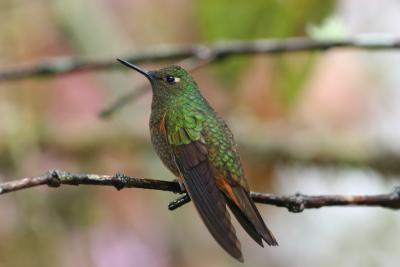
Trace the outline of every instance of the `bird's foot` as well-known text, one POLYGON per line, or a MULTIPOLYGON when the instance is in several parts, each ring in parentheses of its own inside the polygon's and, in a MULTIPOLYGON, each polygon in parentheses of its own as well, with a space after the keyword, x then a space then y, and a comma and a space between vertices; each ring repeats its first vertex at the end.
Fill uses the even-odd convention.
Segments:
POLYGON ((174 182, 178 183, 181 191, 180 193, 186 193, 186 189, 182 179, 179 179, 177 178, 173 180, 174 182))
POLYGON ((172 211, 182 206, 191 201, 191 200, 188 194, 187 193, 177 199, 173 201, 168 204, 168 209, 172 211))

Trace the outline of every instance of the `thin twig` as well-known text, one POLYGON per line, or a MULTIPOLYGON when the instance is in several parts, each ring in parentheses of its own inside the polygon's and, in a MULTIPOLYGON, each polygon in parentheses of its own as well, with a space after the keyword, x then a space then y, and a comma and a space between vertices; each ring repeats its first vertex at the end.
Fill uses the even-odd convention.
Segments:
MULTIPOLYGON (((51 187, 58 187, 64 184, 71 185, 96 185, 113 186, 119 190, 126 188, 138 188, 168 191, 176 193, 186 193, 181 190, 178 182, 129 177, 121 174, 111 175, 83 174, 54 170, 40 176, 25 178, 0 184, 0 195, 3 194, 42 185, 47 185, 51 187)), ((285 207, 292 212, 301 212, 305 209, 310 209, 331 206, 370 206, 387 208, 396 210, 400 208, 400 187, 396 187, 393 192, 387 194, 373 195, 332 195, 310 196, 302 194, 296 194, 292 196, 285 196, 273 194, 256 192, 251 192, 251 196, 255 202, 272 205, 280 207, 285 207)), ((176 205, 174 209, 188 202, 188 198, 183 197, 174 202, 176 205)))
MULTIPOLYGON (((121 57, 134 63, 152 62, 170 60, 177 60, 192 57, 196 57, 201 58, 205 55, 213 55, 213 61, 222 59, 230 56, 234 56, 254 54, 274 54, 288 52, 311 51, 323 51, 334 48, 352 48, 374 50, 379 50, 396 49, 400 48, 400 39, 396 37, 387 37, 383 38, 377 36, 373 37, 359 37, 343 40, 327 40, 321 41, 304 38, 291 38, 279 40, 269 39, 260 39, 245 41, 225 41, 208 44, 168 45, 159 45, 121 57)), ((99 60, 92 60, 76 58, 56 58, 36 63, 32 65, 23 67, 16 67, 6 70, 0 71, 0 81, 9 81, 32 77, 43 77, 64 74, 74 72, 103 70, 115 68, 118 66, 114 58, 99 60)))
POLYGON ((118 96, 118 98, 111 103, 109 104, 100 111, 98 115, 102 118, 108 118, 112 115, 118 110, 130 103, 134 101, 147 92, 148 92, 150 84, 142 84, 137 88, 133 91, 130 91, 122 95, 118 96))
POLYGON ((251 196, 255 202, 272 205, 280 207, 285 207, 292 212, 301 212, 305 209, 313 209, 331 206, 357 206, 380 207, 388 208, 397 210, 400 209, 400 187, 396 187, 391 193, 375 195, 324 195, 310 196, 298 193, 291 196, 283 196, 265 193, 251 192, 251 196))

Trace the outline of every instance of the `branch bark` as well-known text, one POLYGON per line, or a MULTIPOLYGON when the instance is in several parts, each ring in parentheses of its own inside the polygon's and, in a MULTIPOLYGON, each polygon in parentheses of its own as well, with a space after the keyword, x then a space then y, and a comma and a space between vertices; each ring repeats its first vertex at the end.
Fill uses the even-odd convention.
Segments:
MULTIPOLYGON (((121 174, 111 175, 83 174, 79 173, 73 173, 57 170, 52 170, 41 176, 31 177, 3 183, 0 183, 0 195, 21 190, 43 185, 47 185, 51 187, 58 187, 62 185, 94 185, 113 186, 119 190, 126 188, 137 188, 159 190, 183 194, 178 182, 174 181, 168 181, 130 177, 121 174)), ((275 194, 256 192, 251 192, 251 196, 255 202, 265 204, 273 205, 279 207, 285 207, 291 212, 301 212, 306 209, 312 209, 331 206, 363 206, 387 208, 396 210, 400 208, 400 187, 396 187, 393 192, 387 194, 371 195, 329 195, 311 196, 298 193, 291 196, 284 196, 275 194)), ((173 202, 173 209, 183 205, 189 201, 187 197, 183 197, 173 202)))
MULTIPOLYGON (((374 50, 379 50, 396 49, 400 48, 400 39, 395 37, 389 38, 373 38, 357 37, 352 39, 340 40, 327 40, 321 41, 304 38, 290 38, 281 40, 267 39, 260 39, 245 41, 225 41, 208 44, 166 45, 159 45, 121 57, 134 63, 155 62, 170 60, 176 60, 193 57, 200 58, 212 58, 212 62, 232 56, 237 56, 255 54, 275 54, 291 52, 308 51, 323 51, 334 48, 350 48, 374 50)), ((40 62, 28 66, 11 68, 7 70, 0 71, 0 81, 10 81, 33 77, 45 77, 83 71, 94 71, 110 69, 119 67, 114 58, 99 60, 94 60, 75 58, 55 58, 40 62)))

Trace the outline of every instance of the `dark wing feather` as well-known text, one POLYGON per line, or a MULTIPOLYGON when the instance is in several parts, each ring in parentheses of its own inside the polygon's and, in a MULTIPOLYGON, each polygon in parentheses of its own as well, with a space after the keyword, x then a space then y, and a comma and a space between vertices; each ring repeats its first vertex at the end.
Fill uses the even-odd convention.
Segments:
POLYGON ((225 195, 227 199, 229 199, 228 203, 230 208, 239 222, 246 231, 256 242, 260 244, 261 238, 265 240, 268 245, 273 246, 277 246, 278 244, 275 238, 272 233, 268 228, 262 218, 254 203, 249 194, 246 190, 239 185, 235 185, 237 186, 232 186, 232 192, 234 196, 225 195), (234 202, 233 199, 237 200, 239 205, 234 202))
POLYGON ((199 141, 194 141, 188 144, 180 145, 175 146, 175 158, 179 169, 184 178, 184 183, 190 197, 209 231, 215 239, 228 253, 239 261, 243 262, 240 243, 236 236, 235 230, 231 222, 230 216, 226 208, 226 202, 224 196, 217 186, 210 165, 207 155, 207 147, 199 141))

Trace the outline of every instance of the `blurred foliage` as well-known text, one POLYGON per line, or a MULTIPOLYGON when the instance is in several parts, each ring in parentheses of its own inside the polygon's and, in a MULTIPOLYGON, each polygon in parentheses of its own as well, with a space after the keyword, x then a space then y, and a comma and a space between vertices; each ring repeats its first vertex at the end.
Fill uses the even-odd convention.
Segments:
MULTIPOLYGON (((197 1, 199 25, 202 39, 209 41, 214 41, 224 39, 243 39, 268 38, 283 38, 293 36, 300 36, 305 35, 306 26, 311 23, 318 23, 328 15, 332 11, 335 1, 329 0, 324 1, 316 0, 288 0, 284 1, 278 0, 256 0, 251 2, 244 0, 233 1, 225 0, 220 1, 206 0, 204 1, 197 1)), ((300 91, 308 70, 312 64, 312 55, 307 55, 301 63, 304 67, 300 67, 292 62, 289 56, 281 55, 272 63, 273 67, 279 75, 276 80, 277 86, 277 90, 286 104, 290 104, 296 97, 300 91)), ((234 77, 240 76, 238 73, 248 66, 250 59, 244 58, 231 58, 222 63, 218 64, 217 70, 221 77, 228 87, 232 89, 232 85, 238 80, 234 77)))
POLYGON ((306 0, 271 0, 267 1, 263 0, 253 0, 249 5, 249 1, 243 0, 232 1, 228 0, 215 1, 211 0, 205 0, 203 1, 197 1, 200 30, 203 38, 209 41, 215 41, 221 39, 243 39, 266 38, 280 38, 304 34, 305 25, 312 22, 316 23, 320 21, 332 11, 334 1, 306 0))
POLYGON ((313 23, 308 25, 306 29, 307 34, 313 39, 320 40, 341 40, 347 37, 348 33, 347 33, 345 24, 343 20, 339 17, 337 16, 330 16, 332 17, 328 17, 319 25, 313 24, 313 23))
POLYGON ((301 92, 304 87, 303 85, 309 76, 309 72, 312 68, 314 62, 315 56, 314 54, 302 54, 304 55, 287 56, 283 55, 276 57, 275 63, 273 68, 276 73, 276 81, 278 88, 277 88, 283 104, 285 104, 290 108, 301 92))

